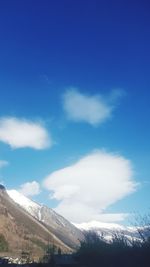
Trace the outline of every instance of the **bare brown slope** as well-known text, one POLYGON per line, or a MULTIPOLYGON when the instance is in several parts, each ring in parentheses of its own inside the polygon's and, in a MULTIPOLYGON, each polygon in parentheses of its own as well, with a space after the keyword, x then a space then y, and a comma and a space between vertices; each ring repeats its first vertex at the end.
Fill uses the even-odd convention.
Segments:
POLYGON ((85 237, 83 237, 83 233, 78 229, 64 217, 57 213, 52 209, 50 208, 35 202, 28 198, 24 196, 20 193, 15 190, 11 190, 13 191, 7 191, 8 194, 15 202, 29 214, 37 220, 42 224, 52 233, 60 240, 68 246, 72 248, 73 249, 77 249, 80 243, 79 240, 81 240, 85 237))
POLYGON ((16 254, 20 254, 22 250, 32 250, 32 255, 38 255, 36 254, 42 255, 44 246, 49 243, 53 244, 56 246, 61 248, 64 252, 71 250, 70 248, 61 241, 53 234, 43 225, 41 223, 31 216, 18 205, 9 197, 4 188, 0 188, 0 233, 2 233, 9 244, 9 251, 10 251, 16 254))

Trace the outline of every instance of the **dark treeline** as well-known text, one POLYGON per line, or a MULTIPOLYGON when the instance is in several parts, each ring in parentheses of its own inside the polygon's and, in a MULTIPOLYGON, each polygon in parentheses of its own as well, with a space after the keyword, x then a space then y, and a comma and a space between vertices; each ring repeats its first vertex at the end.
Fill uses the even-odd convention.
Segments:
POLYGON ((111 267, 150 267, 150 238, 146 235, 140 231, 140 235, 144 238, 140 240, 130 240, 122 233, 115 233, 112 239, 112 241, 108 242, 101 235, 101 237, 94 232, 89 232, 85 233, 85 240, 81 242, 80 247, 76 255, 77 263, 78 261, 79 266, 90 267, 106 267, 104 266, 111 267))

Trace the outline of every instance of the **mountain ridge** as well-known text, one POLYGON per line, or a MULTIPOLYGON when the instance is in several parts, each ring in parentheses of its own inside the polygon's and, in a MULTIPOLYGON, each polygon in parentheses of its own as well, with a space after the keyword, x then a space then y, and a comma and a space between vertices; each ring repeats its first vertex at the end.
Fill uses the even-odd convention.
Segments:
POLYGON ((24 196, 19 192, 15 190, 8 190, 7 192, 12 199, 19 205, 23 208, 35 218, 39 221, 45 225, 52 231, 59 236, 60 239, 62 239, 65 232, 65 236, 68 236, 70 239, 70 242, 67 242, 66 237, 65 240, 68 245, 74 248, 75 248, 74 244, 72 243, 78 244, 79 244, 79 240, 83 238, 82 234, 78 228, 77 228, 62 216, 57 213, 52 209, 44 205, 39 204, 24 196), (71 241, 72 239, 74 241, 72 242, 71 241))
MULTIPOLYGON (((58 248, 60 247, 63 252, 67 253, 72 251, 78 246, 77 239, 73 239, 71 234, 68 236, 69 229, 67 229, 61 233, 58 232, 62 230, 61 226, 58 230, 56 228, 54 232, 53 221, 51 225, 48 221, 46 225, 46 223, 37 219, 32 215, 24 209, 11 198, 7 192, 4 186, 0 185, 0 219, 1 223, 0 228, 0 234, 3 234, 5 238, 9 244, 9 251, 16 255, 20 254, 23 249, 32 248, 32 253, 34 257, 38 254, 39 255, 43 255, 45 247, 49 242, 54 245, 58 248)), ((72 227, 77 230, 75 231, 80 235, 81 232, 73 226, 72 227)))
POLYGON ((95 221, 90 221, 92 222, 87 222, 79 224, 74 224, 76 227, 84 232, 90 232, 88 231, 96 232, 98 235, 103 237, 106 241, 110 241, 116 236, 122 236, 122 235, 130 241, 133 240, 139 242, 141 241, 140 236, 139 236, 137 227, 127 226, 122 225, 115 223, 110 223, 95 221))

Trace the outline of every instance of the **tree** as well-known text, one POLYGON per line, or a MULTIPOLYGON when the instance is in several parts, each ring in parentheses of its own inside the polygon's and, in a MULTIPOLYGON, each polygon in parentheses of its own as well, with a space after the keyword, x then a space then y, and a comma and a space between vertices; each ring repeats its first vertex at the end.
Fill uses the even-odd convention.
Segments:
POLYGON ((92 231, 90 231, 84 233, 85 238, 80 243, 80 247, 77 253, 77 259, 80 263, 85 265, 88 266, 96 266, 100 265, 105 266, 105 263, 107 258, 106 253, 108 252, 110 244, 107 243, 104 239, 103 235, 99 236, 96 232, 92 231))
POLYGON ((62 252, 61 253, 61 248, 59 246, 58 251, 58 255, 61 256, 62 252))

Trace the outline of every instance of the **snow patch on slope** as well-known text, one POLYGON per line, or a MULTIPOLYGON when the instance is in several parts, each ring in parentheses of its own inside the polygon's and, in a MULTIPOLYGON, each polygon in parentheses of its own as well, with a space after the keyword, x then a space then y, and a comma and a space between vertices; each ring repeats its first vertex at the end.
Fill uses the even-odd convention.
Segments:
POLYGON ((60 215, 50 208, 47 207, 39 204, 31 200, 25 196, 21 193, 16 190, 7 190, 7 192, 11 199, 19 205, 31 215, 40 221, 46 224, 51 224, 52 227, 52 224, 54 228, 60 227, 60 226, 64 228, 71 227, 72 227, 70 223, 60 215))
POLYGON ((83 235, 81 231, 60 215, 56 213, 53 209, 47 207, 41 204, 39 204, 31 200, 27 197, 25 196, 21 193, 15 190, 7 190, 7 192, 10 198, 23 209, 39 221, 42 222, 50 228, 48 228, 53 234, 57 233, 58 236, 60 240, 64 240, 65 238, 65 244, 70 245, 74 248, 79 244, 79 240, 83 239, 83 235))
POLYGON ((28 212, 33 216, 39 220, 41 220, 41 215, 40 211, 41 209, 41 205, 40 205, 26 197, 19 192, 15 190, 7 190, 7 192, 11 199, 15 202, 21 206, 28 212))

